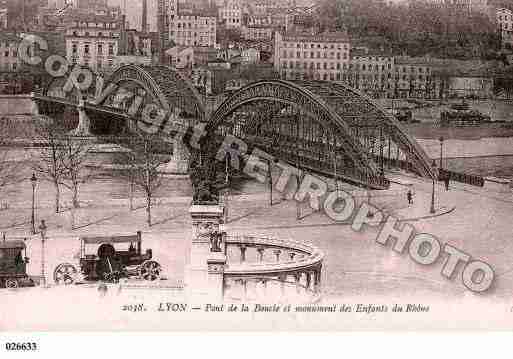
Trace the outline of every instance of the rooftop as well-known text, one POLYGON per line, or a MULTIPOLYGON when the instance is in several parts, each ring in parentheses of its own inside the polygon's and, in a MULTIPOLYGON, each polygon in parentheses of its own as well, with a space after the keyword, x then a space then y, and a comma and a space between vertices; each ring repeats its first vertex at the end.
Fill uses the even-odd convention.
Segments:
POLYGON ((349 38, 346 32, 336 31, 338 32, 326 32, 317 34, 313 34, 306 32, 289 32, 283 34, 283 41, 299 41, 322 42, 348 42, 349 38))

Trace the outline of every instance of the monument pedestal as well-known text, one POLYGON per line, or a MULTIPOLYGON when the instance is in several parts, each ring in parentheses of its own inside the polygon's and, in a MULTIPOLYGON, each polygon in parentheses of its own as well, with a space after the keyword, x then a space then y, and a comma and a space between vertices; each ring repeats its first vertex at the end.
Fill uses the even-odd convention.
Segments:
POLYGON ((189 211, 191 215, 193 224, 193 230, 189 262, 186 267, 185 279, 188 290, 189 301, 203 303, 210 301, 220 302, 223 298, 223 292, 224 286, 223 277, 224 269, 226 262, 226 255, 224 252, 224 243, 216 243, 215 241, 221 233, 220 226, 224 214, 223 207, 214 203, 213 205, 192 205, 189 211))

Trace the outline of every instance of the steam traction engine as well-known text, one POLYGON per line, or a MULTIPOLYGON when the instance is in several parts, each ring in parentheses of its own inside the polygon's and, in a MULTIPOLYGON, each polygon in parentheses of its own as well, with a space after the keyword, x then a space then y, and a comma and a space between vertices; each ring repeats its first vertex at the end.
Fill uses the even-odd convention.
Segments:
POLYGON ((54 280, 56 284, 61 284, 68 285, 79 282, 88 281, 102 281, 114 283, 118 282, 122 278, 137 277, 149 281, 154 281, 160 278, 161 268, 160 264, 152 259, 152 250, 148 248, 143 255, 141 246, 142 242, 141 231, 134 236, 92 237, 80 237, 80 244, 79 263, 80 273, 75 264, 65 263, 58 265, 54 271, 54 280), (118 248, 123 245, 123 249, 118 248))

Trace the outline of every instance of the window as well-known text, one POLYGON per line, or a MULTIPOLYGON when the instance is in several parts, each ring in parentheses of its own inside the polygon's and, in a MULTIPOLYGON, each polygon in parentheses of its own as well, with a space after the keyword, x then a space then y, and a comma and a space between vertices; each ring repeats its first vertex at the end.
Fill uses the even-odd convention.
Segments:
POLYGON ((85 44, 84 47, 84 52, 85 54, 89 54, 89 44, 85 44))

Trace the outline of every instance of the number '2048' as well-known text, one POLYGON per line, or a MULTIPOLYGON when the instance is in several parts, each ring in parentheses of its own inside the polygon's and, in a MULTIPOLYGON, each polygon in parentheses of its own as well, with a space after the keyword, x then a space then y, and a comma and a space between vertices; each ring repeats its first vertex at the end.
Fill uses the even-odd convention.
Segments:
POLYGON ((34 351, 38 349, 37 344, 33 342, 19 343, 11 342, 7 342, 5 345, 5 349, 8 351, 34 351))

